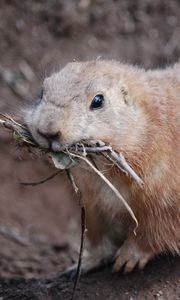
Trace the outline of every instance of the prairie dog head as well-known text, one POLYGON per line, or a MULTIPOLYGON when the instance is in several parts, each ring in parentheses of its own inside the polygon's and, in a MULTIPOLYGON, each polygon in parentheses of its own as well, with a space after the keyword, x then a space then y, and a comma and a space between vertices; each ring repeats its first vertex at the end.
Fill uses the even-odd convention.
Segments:
POLYGON ((76 142, 83 140, 101 140, 116 147, 121 145, 122 148, 131 147, 139 143, 139 136, 143 128, 143 119, 139 104, 134 101, 133 97, 129 92, 127 82, 124 82, 123 75, 123 68, 120 64, 109 61, 93 61, 89 62, 75 62, 67 64, 61 71, 45 79, 42 88, 42 94, 34 104, 32 108, 26 113, 25 120, 32 135, 39 145, 45 148, 50 148, 55 151, 57 151, 76 142))

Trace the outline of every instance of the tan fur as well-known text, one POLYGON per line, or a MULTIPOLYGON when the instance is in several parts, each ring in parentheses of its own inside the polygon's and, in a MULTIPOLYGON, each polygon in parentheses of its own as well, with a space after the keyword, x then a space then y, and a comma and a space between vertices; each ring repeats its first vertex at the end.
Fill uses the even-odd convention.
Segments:
POLYGON ((41 146, 48 147, 48 142, 38 131, 42 133, 58 134, 58 138, 52 142, 52 149, 56 151, 63 145, 68 145, 83 139, 101 140, 112 145, 115 150, 122 152, 129 163, 145 182, 143 190, 134 182, 128 178, 121 172, 117 172, 103 161, 96 159, 99 167, 120 191, 134 211, 139 223, 136 238, 133 234, 133 222, 125 209, 110 189, 106 186, 102 180, 82 165, 72 169, 83 193, 86 204, 88 235, 92 248, 89 263, 84 265, 87 270, 96 265, 109 253, 117 253, 113 270, 118 271, 126 262, 126 272, 131 271, 138 262, 140 269, 155 255, 162 252, 179 252, 180 246, 180 63, 164 70, 145 70, 111 61, 94 61, 83 63, 71 63, 58 73, 44 80, 44 94, 42 102, 37 106, 27 112, 26 121, 34 137, 41 146), (93 97, 98 94, 103 94, 105 99, 104 107, 95 111, 90 111, 89 107, 93 97), (126 238, 125 242, 121 247, 121 241, 126 238))

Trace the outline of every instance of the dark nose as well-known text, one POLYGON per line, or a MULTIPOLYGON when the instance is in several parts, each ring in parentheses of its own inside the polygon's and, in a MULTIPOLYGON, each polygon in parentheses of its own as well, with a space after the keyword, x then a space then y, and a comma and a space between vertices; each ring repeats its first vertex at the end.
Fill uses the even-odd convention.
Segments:
POLYGON ((60 137, 60 133, 59 131, 51 133, 47 132, 42 132, 42 131, 38 129, 38 133, 48 141, 51 146, 51 143, 54 141, 59 141, 60 137))

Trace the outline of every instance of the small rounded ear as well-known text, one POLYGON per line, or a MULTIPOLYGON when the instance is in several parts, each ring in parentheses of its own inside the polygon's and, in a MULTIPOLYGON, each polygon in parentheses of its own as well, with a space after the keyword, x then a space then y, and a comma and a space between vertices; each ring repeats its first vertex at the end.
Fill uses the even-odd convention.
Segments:
POLYGON ((123 99, 125 103, 125 104, 129 105, 129 106, 133 104, 133 100, 130 96, 128 90, 126 86, 122 86, 121 88, 121 92, 123 97, 123 99))

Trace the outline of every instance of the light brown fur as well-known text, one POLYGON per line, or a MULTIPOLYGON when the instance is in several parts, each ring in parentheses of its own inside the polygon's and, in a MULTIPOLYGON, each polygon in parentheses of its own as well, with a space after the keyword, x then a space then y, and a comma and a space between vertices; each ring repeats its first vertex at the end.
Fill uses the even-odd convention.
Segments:
POLYGON ((132 235, 134 223, 123 206, 102 180, 82 165, 77 167, 72 170, 83 193, 86 206, 88 235, 91 246, 89 258, 84 260, 84 272, 96 266, 107 256, 116 254, 113 270, 118 271, 126 262, 125 271, 131 271, 137 263, 141 269, 154 255, 164 252, 179 253, 180 245, 180 63, 164 70, 154 70, 150 71, 112 61, 94 61, 83 63, 71 63, 58 73, 44 80, 44 94, 42 102, 26 114, 26 121, 33 136, 42 147, 48 147, 47 140, 37 132, 46 133, 58 133, 60 137, 52 142, 52 150, 58 150, 61 145, 68 145, 83 139, 101 140, 112 145, 115 150, 122 153, 136 172, 145 181, 143 190, 121 172, 117 172, 103 161, 97 159, 98 168, 105 170, 107 178, 118 188, 133 210, 137 218, 139 225, 136 236, 132 235), (104 94, 105 104, 103 108, 95 111, 90 111, 89 106, 95 94, 104 94), (124 239, 124 244, 120 245, 124 239))

